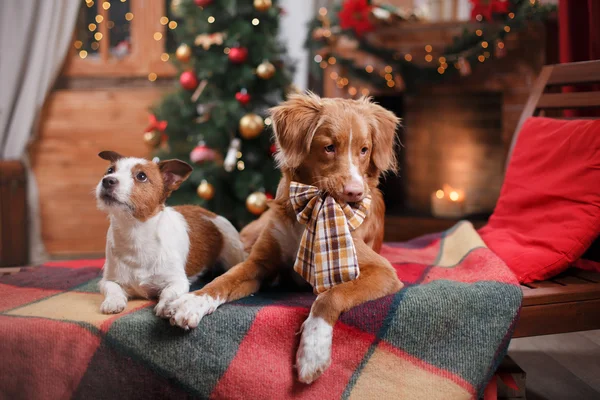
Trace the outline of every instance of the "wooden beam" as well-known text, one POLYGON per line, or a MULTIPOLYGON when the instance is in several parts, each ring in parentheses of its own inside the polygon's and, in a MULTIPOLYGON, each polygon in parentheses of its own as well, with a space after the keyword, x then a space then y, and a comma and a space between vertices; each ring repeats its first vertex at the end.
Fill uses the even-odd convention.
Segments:
POLYGON ((585 301, 577 301, 555 304, 523 307, 513 336, 514 338, 571 332, 596 329, 600 329, 600 299, 585 301))
POLYGON ((600 107, 600 92, 574 92, 570 93, 550 93, 541 95, 536 108, 543 109, 549 109, 553 108, 560 109, 581 108, 596 107, 600 107))
POLYGON ((589 283, 587 284, 574 284, 566 286, 544 287, 536 288, 524 291, 523 303, 523 307, 568 302, 572 302, 584 300, 593 300, 600 299, 600 284, 589 283))
POLYGON ((586 61, 588 62, 583 62, 563 64, 558 64, 554 66, 554 71, 548 80, 547 85, 557 85, 578 84, 593 83, 600 82, 600 66, 598 61, 586 61))
POLYGON ((525 121, 530 117, 534 115, 539 98, 543 93, 547 82, 550 77, 555 66, 544 66, 534 85, 529 98, 521 115, 510 145, 507 158, 506 166, 509 166, 510 159, 521 129, 525 121))

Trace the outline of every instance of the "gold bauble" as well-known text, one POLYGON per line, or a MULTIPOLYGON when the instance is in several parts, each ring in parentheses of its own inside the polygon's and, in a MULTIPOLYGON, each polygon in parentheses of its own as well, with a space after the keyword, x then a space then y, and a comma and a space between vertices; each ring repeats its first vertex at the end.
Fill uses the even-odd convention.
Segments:
POLYGON ((152 131, 145 132, 143 136, 143 140, 146 145, 151 148, 155 148, 160 145, 162 138, 162 133, 156 130, 152 130, 152 131))
POLYGON ((260 192, 254 192, 247 197, 246 204, 248 211, 255 215, 261 215, 267 208, 267 197, 264 193, 260 192))
POLYGON ((191 58, 192 52, 191 47, 186 44, 181 44, 177 49, 175 55, 176 53, 176 57, 180 62, 185 63, 189 62, 190 58, 191 58))
POLYGON ((257 66, 256 72, 257 76, 262 79, 267 80, 273 77, 276 71, 275 66, 271 63, 268 61, 263 61, 262 63, 257 66))
POLYGON ((257 137, 264 129, 264 123, 263 118, 258 115, 253 113, 249 113, 240 119, 239 125, 239 129, 241 136, 245 139, 252 139, 257 137))
POLYGON ((197 195, 201 198, 207 200, 211 200, 214 196, 215 190, 213 185, 204 180, 203 180, 197 188, 197 195))
POLYGON ((270 9, 272 5, 272 0, 254 0, 254 8, 258 11, 264 12, 270 9))

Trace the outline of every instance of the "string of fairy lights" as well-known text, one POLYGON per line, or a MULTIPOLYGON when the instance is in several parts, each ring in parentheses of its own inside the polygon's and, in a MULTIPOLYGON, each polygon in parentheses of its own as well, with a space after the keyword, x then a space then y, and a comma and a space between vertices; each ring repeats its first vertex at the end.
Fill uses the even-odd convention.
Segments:
MULTIPOLYGON (((408 52, 395 51, 373 46, 369 42, 340 31, 339 25, 334 27, 327 8, 321 7, 316 18, 320 22, 311 33, 311 38, 316 45, 312 47, 316 54, 312 60, 324 71, 324 76, 334 81, 338 89, 345 90, 349 96, 368 95, 371 88, 379 86, 379 82, 386 87, 404 89, 404 80, 401 73, 395 70, 391 63, 401 69, 405 65, 414 65, 418 68, 426 69, 430 68, 436 72, 438 76, 445 75, 452 66, 462 76, 470 75, 472 71, 468 58, 475 62, 484 63, 492 57, 501 58, 506 55, 507 50, 504 37, 512 31, 516 16, 514 11, 507 13, 504 25, 499 26, 497 31, 490 34, 490 30, 483 26, 474 30, 474 35, 479 39, 466 49, 453 53, 441 48, 436 58, 436 50, 430 43, 424 46, 425 54, 417 56, 408 52), (336 45, 342 36, 351 46, 369 54, 380 60, 378 65, 373 61, 366 65, 357 65, 355 60, 351 58, 346 58, 336 52, 336 45), (325 48, 318 48, 319 43, 324 43, 325 48), (336 67, 334 71, 327 70, 336 65, 341 68, 336 67), (381 82, 376 78, 377 74, 381 77, 381 82)), ((531 7, 539 6, 538 0, 528 0, 531 7)), ((476 15, 475 20, 483 23, 483 15, 476 15)))
MULTIPOLYGON (((108 40, 100 30, 100 24, 105 23, 105 17, 99 13, 94 16, 93 21, 87 24, 86 28, 91 34, 93 39, 89 46, 91 50, 96 51, 100 50, 100 44, 102 40, 108 40)), ((85 49, 83 40, 79 39, 74 41, 73 45, 77 51, 78 56, 82 59, 86 59, 89 55, 89 52, 85 49)), ((129 11, 124 14, 124 18, 127 22, 131 22, 135 18, 132 12, 129 11)), ((111 3, 107 1, 103 1, 100 5, 102 9, 108 12, 111 7, 111 3)), ((115 22, 106 18, 106 22, 108 30, 115 29, 115 22)), ((94 0, 85 0, 86 7, 90 9, 97 5, 94 0)), ((128 0, 120 0, 121 3, 125 3, 128 0)), ((128 29, 128 27, 123 27, 124 31, 128 29)))

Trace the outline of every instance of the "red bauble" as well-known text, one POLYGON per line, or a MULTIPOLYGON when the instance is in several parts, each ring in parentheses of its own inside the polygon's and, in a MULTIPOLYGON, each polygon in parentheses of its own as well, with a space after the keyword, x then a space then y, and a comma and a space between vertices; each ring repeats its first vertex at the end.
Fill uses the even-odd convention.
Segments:
POLYGON ((274 198, 273 194, 269 193, 270 192, 265 192, 265 195, 268 200, 270 200, 274 199, 274 198))
POLYGON ((198 80, 196 77, 195 73, 192 71, 184 71, 180 76, 179 80, 182 87, 187 90, 194 90, 198 85, 198 80))
POLYGON ((217 154, 214 150, 203 144, 200 144, 193 149, 190 154, 190 159, 193 163, 198 164, 208 161, 213 161, 217 158, 217 154))
POLYGON ((342 5, 342 8, 338 15, 339 19, 340 27, 345 30, 349 29, 353 29, 356 35, 360 37, 365 33, 369 32, 375 29, 375 27, 369 18, 371 12, 374 7, 366 0, 345 0, 342 5))
POLYGON ((236 93, 235 97, 238 102, 243 105, 245 105, 250 102, 251 98, 251 96, 244 90, 241 91, 236 93))
POLYGON ((243 47, 233 47, 235 48, 231 48, 228 56, 230 61, 234 63, 238 64, 242 63, 246 61, 248 56, 248 52, 247 48, 243 47))
POLYGON ((272 156, 277 150, 277 148, 276 144, 271 144, 269 151, 272 156))
POLYGON ((213 3, 213 0, 194 0, 194 2, 197 6, 201 7, 205 7, 213 3))

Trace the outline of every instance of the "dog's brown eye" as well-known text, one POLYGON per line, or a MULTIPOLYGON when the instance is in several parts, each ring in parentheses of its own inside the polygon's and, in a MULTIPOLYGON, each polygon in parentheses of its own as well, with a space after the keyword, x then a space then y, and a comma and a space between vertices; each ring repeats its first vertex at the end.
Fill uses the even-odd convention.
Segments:
POLYGON ((140 172, 136 175, 136 179, 141 182, 145 182, 147 179, 147 177, 145 173, 144 172, 140 172))
POLYGON ((107 171, 106 170, 106 175, 114 173, 114 169, 113 167, 109 167, 107 171))
POLYGON ((329 145, 325 147, 325 151, 328 153, 333 153, 335 151, 335 147, 332 143, 331 145, 329 145))
POLYGON ((368 152, 368 148, 367 147, 363 147, 361 150, 361 154, 364 155, 368 152))

